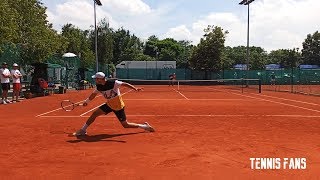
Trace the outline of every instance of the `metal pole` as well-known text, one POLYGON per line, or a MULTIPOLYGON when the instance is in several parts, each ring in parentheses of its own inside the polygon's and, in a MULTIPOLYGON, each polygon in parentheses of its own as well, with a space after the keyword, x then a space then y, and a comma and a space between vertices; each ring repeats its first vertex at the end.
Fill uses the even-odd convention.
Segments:
POLYGON ((248 6, 247 9, 247 17, 248 15, 247 20, 247 50, 246 57, 247 55, 246 64, 246 78, 248 78, 249 68, 249 59, 250 61, 249 56, 250 56, 249 47, 249 25, 250 17, 249 8, 249 4, 253 2, 255 0, 243 0, 238 4, 242 5, 246 5, 248 6))
POLYGON ((95 52, 96 66, 96 72, 100 71, 99 70, 98 65, 98 56, 97 52, 98 54, 97 49, 97 34, 96 19, 96 2, 94 2, 94 18, 95 32, 95 52))
POLYGON ((249 66, 249 16, 250 18, 249 13, 249 4, 247 5, 248 7, 248 11, 247 16, 248 14, 247 21, 248 19, 247 26, 247 53, 246 51, 247 59, 247 63, 246 61, 247 67, 247 77, 245 78, 248 78, 249 66))

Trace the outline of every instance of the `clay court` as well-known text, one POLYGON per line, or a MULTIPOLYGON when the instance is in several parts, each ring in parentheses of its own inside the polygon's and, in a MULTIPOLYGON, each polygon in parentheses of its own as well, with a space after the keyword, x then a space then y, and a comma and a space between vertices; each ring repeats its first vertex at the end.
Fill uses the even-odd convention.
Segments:
POLYGON ((123 97, 126 104, 126 110, 128 121, 142 123, 147 121, 157 130, 152 134, 139 129, 123 129, 113 113, 99 118, 88 128, 88 136, 83 138, 70 137, 69 134, 79 129, 90 115, 92 110, 104 102, 104 98, 99 97, 94 100, 86 107, 76 107, 73 111, 67 112, 61 109, 60 102, 65 99, 76 102, 80 102, 89 96, 92 90, 74 91, 69 91, 65 94, 58 94, 25 100, 19 103, 4 105, 0 105, 0 133, 1 137, 0 172, 2 179, 155 179, 306 179, 319 179, 320 159, 320 98, 315 96, 266 91, 259 94, 256 90, 224 89, 217 87, 201 87, 177 90, 167 86, 147 86, 143 92, 129 92, 124 88, 123 93, 127 92, 123 97), (294 158, 303 157, 307 159, 307 169, 293 170, 286 169, 272 170, 251 170, 250 157, 275 158, 294 158))

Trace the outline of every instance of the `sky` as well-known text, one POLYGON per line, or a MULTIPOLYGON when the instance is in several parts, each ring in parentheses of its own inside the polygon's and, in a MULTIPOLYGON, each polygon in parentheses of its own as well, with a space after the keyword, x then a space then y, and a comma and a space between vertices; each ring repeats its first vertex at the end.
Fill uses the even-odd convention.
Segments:
MULTIPOLYGON (((108 20, 111 27, 117 29, 122 27, 143 40, 145 40, 152 35, 156 35, 159 39, 170 38, 177 40, 187 40, 197 45, 204 33, 203 30, 209 25, 219 26, 230 33, 227 35, 225 45, 233 47, 238 46, 247 46, 248 5, 239 5, 240 0, 131 0, 100 0, 103 6, 96 6, 96 11, 97 23, 104 18, 108 20)), ((264 48, 268 52, 279 49, 283 49, 302 48, 302 44, 308 35, 320 30, 320 15, 319 11, 320 7, 320 0, 254 0, 249 7, 249 42, 250 46, 256 46, 264 48)), ((94 5, 93 0, 40 0, 47 9, 48 20, 59 33, 64 24, 70 23, 83 30, 94 28, 94 5)))

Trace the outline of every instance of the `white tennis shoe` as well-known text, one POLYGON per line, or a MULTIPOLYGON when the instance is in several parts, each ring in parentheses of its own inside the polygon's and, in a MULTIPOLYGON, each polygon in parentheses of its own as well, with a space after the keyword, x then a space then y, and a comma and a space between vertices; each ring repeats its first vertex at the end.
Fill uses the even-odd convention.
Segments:
POLYGON ((1 103, 5 105, 6 104, 7 104, 5 100, 1 100, 1 101, 0 105, 1 103))
POLYGON ((73 133, 73 136, 83 136, 87 135, 87 132, 81 129, 77 130, 77 131, 73 133))
POLYGON ((150 132, 155 132, 155 129, 147 122, 144 123, 147 127, 144 129, 150 132))

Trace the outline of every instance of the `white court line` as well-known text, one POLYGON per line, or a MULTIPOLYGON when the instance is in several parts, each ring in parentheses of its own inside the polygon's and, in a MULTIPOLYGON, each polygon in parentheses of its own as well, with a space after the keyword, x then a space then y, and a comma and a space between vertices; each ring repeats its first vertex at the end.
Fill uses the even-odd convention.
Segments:
MULTIPOLYGON (((248 97, 254 99, 263 100, 261 101, 266 101, 270 102, 284 105, 293 107, 302 109, 316 112, 320 112, 319 110, 311 109, 303 107, 290 104, 280 102, 276 101, 274 101, 266 99, 250 96, 248 96, 241 94, 233 92, 236 90, 230 90, 233 91, 232 94, 240 95, 241 96, 248 97)), ((317 105, 319 104, 310 103, 302 101, 291 100, 294 101, 309 104, 317 105)), ((262 96, 266 96, 268 95, 263 95, 252 93, 250 93, 250 94, 262 96)), ((288 100, 290 99, 279 98, 278 99, 288 100)), ((273 96, 268 96, 271 97, 275 97, 273 96)), ((220 91, 217 89, 216 89, 216 90, 220 91)), ((276 96, 275 98, 277 98, 276 96)))
POLYGON ((40 117, 44 115, 49 114, 49 113, 57 111, 62 109, 63 108, 58 108, 51 111, 48 111, 48 112, 37 115, 36 117, 40 117))
POLYGON ((250 96, 245 95, 237 93, 231 93, 234 94, 250 98, 257 99, 270 102, 284 105, 293 107, 306 110, 320 113, 320 111, 318 110, 307 108, 303 107, 290 104, 279 102, 266 99, 256 97, 250 96))
POLYGON ((295 102, 306 104, 317 106, 320 106, 320 104, 311 103, 309 102, 301 101, 290 99, 283 98, 272 96, 265 95, 259 94, 249 93, 252 94, 262 96, 269 97, 277 99, 285 100, 295 102))
MULTIPOLYGON (((60 108, 54 109, 54 110, 43 113, 36 116, 37 117, 48 114, 52 112, 59 111, 57 110, 62 110, 61 106, 60 108)), ((75 103, 76 104, 83 102, 84 100, 80 101, 75 103)))
POLYGON ((105 102, 93 108, 88 111, 85 112, 81 114, 80 113, 80 117, 86 117, 82 115, 84 115, 96 109, 102 105, 106 103, 105 102))
MULTIPOLYGON (((129 117, 279 117, 304 118, 320 118, 320 114, 319 116, 311 115, 271 115, 231 115, 227 115, 223 114, 219 115, 220 114, 212 115, 190 115, 185 114, 177 115, 165 115, 157 114, 143 115, 139 114, 141 115, 126 115, 129 117)), ((42 118, 75 118, 88 117, 90 116, 39 116, 42 118)), ((116 117, 112 114, 108 114, 110 115, 100 116, 98 117, 116 117)))
POLYGON ((175 89, 174 90, 186 99, 189 100, 187 97, 180 92, 175 89))
MULTIPOLYGON (((50 113, 53 112, 60 110, 62 110, 61 106, 60 108, 54 109, 54 110, 43 113, 36 116, 34 117, 37 117, 45 115, 50 113)), ((74 104, 77 104, 81 102, 85 102, 84 101, 85 100, 80 101, 74 104)), ((100 96, 101 96, 101 95, 100 94, 100 96)), ((99 96, 98 95, 98 97, 99 97, 99 96)))
POLYGON ((131 100, 138 101, 171 101, 169 100, 174 101, 182 100, 184 101, 188 100, 193 101, 211 101, 209 100, 216 101, 254 101, 250 99, 243 99, 245 98, 237 99, 220 99, 222 98, 218 99, 208 99, 202 98, 204 99, 125 99, 125 101, 131 100))

